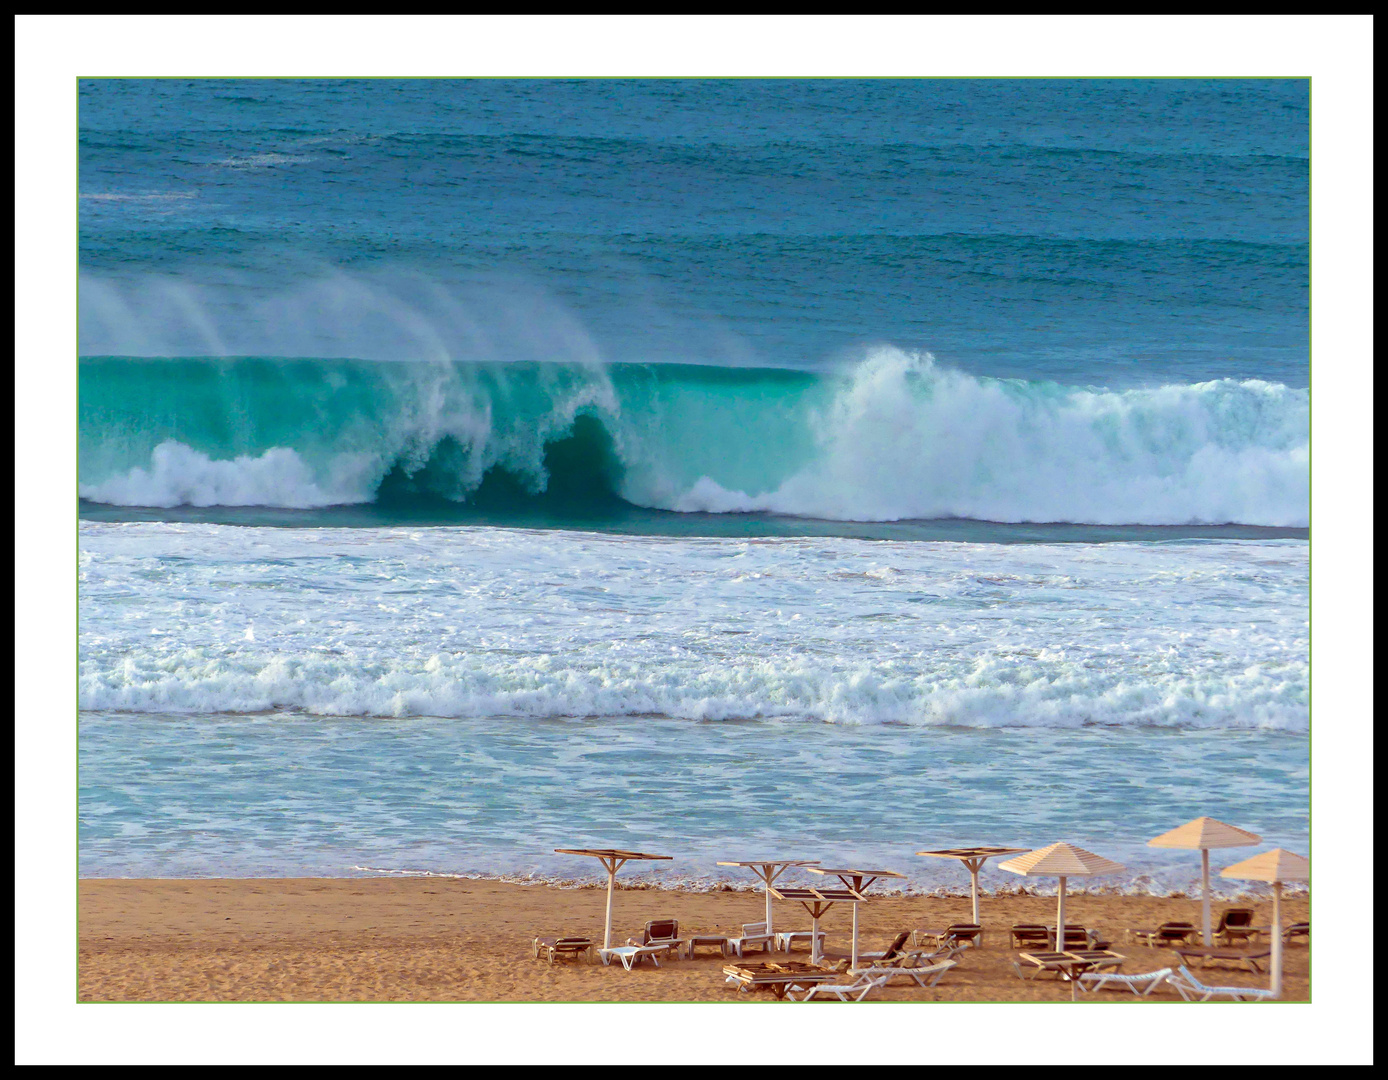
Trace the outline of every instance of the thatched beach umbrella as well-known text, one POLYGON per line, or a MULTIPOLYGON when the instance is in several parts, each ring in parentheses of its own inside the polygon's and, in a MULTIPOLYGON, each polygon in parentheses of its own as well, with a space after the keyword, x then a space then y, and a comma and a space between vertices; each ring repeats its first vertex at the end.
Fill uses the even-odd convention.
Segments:
POLYGON ((1065 929, 1065 902, 1067 878, 1074 876, 1091 876, 1121 872, 1126 868, 1116 862, 1066 843, 1060 842, 1041 849, 1036 849, 1018 857, 998 864, 999 868, 1027 876, 1054 876, 1059 878, 1056 951, 1064 951, 1065 929))
POLYGON ((981 868, 987 859, 997 856, 1027 851, 1023 848, 982 846, 982 847, 957 848, 921 851, 916 855, 944 858, 951 858, 960 861, 970 871, 972 890, 972 920, 975 925, 980 925, 978 876, 981 868))
POLYGON ((1203 945, 1212 946, 1209 850, 1253 845, 1261 842, 1261 836, 1208 817, 1203 816, 1148 841, 1148 846, 1200 850, 1202 861, 1202 917, 1203 945))
POLYGON ((618 849, 555 849, 556 853, 571 854, 599 858, 608 872, 604 941, 603 949, 610 948, 610 940, 612 920, 612 903, 615 874, 627 860, 669 860, 673 857, 627 851, 618 849))
POLYGON ((1221 876, 1225 878, 1268 882, 1273 885, 1273 896, 1271 978, 1270 986, 1274 997, 1281 997, 1283 949, 1281 915, 1281 889, 1283 881, 1309 881, 1309 862, 1305 857, 1278 848, 1255 856, 1221 871, 1221 876))
POLYGON ((808 866, 817 864, 818 860, 765 859, 761 860, 717 861, 718 866, 738 866, 748 868, 762 880, 766 888, 765 909, 766 934, 773 934, 772 914, 772 895, 769 889, 778 876, 791 866, 808 866))

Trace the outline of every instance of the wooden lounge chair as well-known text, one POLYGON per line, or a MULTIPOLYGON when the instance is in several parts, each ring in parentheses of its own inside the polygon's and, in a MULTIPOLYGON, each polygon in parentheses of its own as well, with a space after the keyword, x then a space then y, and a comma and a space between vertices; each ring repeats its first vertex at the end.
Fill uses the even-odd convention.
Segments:
POLYGON ((1259 961, 1269 958, 1271 954, 1271 948, 1249 949, 1177 945, 1171 948, 1186 963, 1198 961, 1201 967, 1206 967, 1213 963, 1227 962, 1242 965, 1254 973, 1261 972, 1259 961))
POLYGON ((767 924, 763 922, 742 925, 742 935, 735 937, 729 937, 728 942, 729 949, 739 958, 743 956, 746 949, 759 947, 764 952, 770 952, 772 945, 773 935, 767 933, 767 924))
POLYGON ((912 940, 913 945, 927 945, 938 947, 956 942, 981 947, 983 935, 982 927, 977 924, 953 924, 942 930, 924 930, 920 929, 913 931, 912 940))
POLYGON ((1110 988, 1128 988, 1134 995, 1147 997, 1173 974, 1172 968, 1164 968, 1153 972, 1126 975, 1115 972, 1094 971, 1081 973, 1078 978, 1078 987, 1082 991, 1091 993, 1110 988))
MULTIPOLYGON (((1067 950, 1084 949, 1107 949, 1111 943, 1102 939, 1097 931, 1077 924, 1067 924, 1065 928, 1063 948, 1067 950)), ((1048 927, 1048 933, 1054 934, 1053 930, 1048 927)))
POLYGON ((851 973, 860 977, 865 976, 875 977, 884 976, 889 980, 903 976, 915 982, 918 987, 929 988, 934 987, 949 970, 958 965, 953 959, 946 959, 930 965, 914 967, 904 966, 875 966, 857 969, 851 973))
MULTIPOLYGON (((902 931, 893 941, 886 950, 878 952, 869 952, 859 951, 858 956, 859 962, 888 962, 903 954, 903 947, 910 936, 911 931, 902 931)), ((832 952, 820 952, 821 960, 834 961, 852 960, 852 953, 832 952)))
POLYGON ((1038 952, 1024 952, 1011 962, 1020 979, 1033 980, 1044 974, 1051 974, 1058 978, 1063 977, 1063 972, 1058 965, 1067 959, 1066 954, 1052 951, 1042 951, 1038 952))
POLYGON ((1063 952, 1022 952, 1013 962, 1014 969, 1021 978, 1033 980, 1044 974, 1049 974, 1061 979, 1068 979, 1067 970, 1077 957, 1088 960, 1092 969, 1096 971, 1106 967, 1120 967, 1125 960, 1123 956, 1103 950, 1071 950, 1063 952))
POLYGON ((1283 931, 1283 940, 1285 944, 1289 944, 1294 940, 1302 940, 1309 946, 1310 928, 1309 921, 1289 924, 1283 931))
POLYGON ((970 946, 965 942, 955 941, 936 949, 904 950, 888 960, 877 963, 903 968, 928 966, 947 960, 953 961, 970 946))
POLYGON ((1253 925, 1254 913, 1252 909, 1232 908, 1224 911, 1213 931, 1213 939, 1217 944, 1226 945, 1249 942, 1257 938, 1260 932, 1259 928, 1253 925))
POLYGON ((594 943, 591 939, 576 937, 538 936, 533 941, 535 960, 546 954, 551 965, 555 962, 556 958, 567 956, 576 959, 587 953, 591 957, 590 950, 594 943))
POLYGON ((842 984, 818 983, 810 987, 799 1000, 803 1002, 812 1000, 818 997, 832 995, 841 1001, 861 1001, 870 993, 883 987, 890 976, 861 976, 853 982, 842 984))
POLYGON ((670 947, 670 955, 678 958, 684 945, 679 936, 678 920, 670 919, 660 919, 647 922, 641 935, 627 938, 627 945, 651 946, 664 945, 670 947))
POLYGON ((1049 948, 1051 941, 1051 936, 1046 926, 1038 924, 1015 924, 1011 929, 1011 944, 1014 949, 1022 949, 1038 946, 1042 948, 1049 948))
POLYGON ((1274 995, 1271 989, 1247 987, 1217 987, 1204 985, 1184 966, 1180 966, 1175 974, 1168 977, 1168 981, 1187 1002, 1192 1000, 1204 1002, 1219 997, 1227 997, 1235 1001, 1257 1001, 1273 999, 1274 995))
POLYGON ((1189 944, 1199 930, 1190 922, 1166 922, 1154 929, 1128 929, 1129 939, 1137 943, 1156 948, 1177 944, 1189 944))

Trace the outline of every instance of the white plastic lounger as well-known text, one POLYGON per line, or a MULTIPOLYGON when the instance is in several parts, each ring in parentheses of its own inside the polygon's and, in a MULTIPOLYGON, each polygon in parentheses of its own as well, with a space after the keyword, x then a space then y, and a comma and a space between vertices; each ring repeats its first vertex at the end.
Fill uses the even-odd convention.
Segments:
MULTIPOLYGON (((802 941, 810 943, 811 953, 815 953, 815 932, 808 930, 803 931, 778 931, 774 933, 776 948, 787 952, 791 951, 795 942, 802 941)), ((819 931, 817 935, 818 939, 818 944, 821 949, 826 936, 824 931, 819 931)))
POLYGON ((895 964, 900 961, 897 966, 927 966, 946 960, 952 961, 971 946, 968 942, 956 941, 945 946, 932 950, 906 951, 889 961, 895 964))
POLYGON ((1273 999, 1275 995, 1271 989, 1247 987, 1214 987, 1203 984, 1183 965, 1178 968, 1178 973, 1170 976, 1168 980, 1177 990, 1184 1000, 1209 1001, 1217 997, 1227 997, 1235 1001, 1257 1001, 1273 999))
POLYGON ((918 987, 933 988, 947 972, 958 963, 953 960, 945 960, 927 967, 873 967, 854 970, 853 974, 863 977, 873 978, 882 977, 888 982, 892 979, 901 976, 906 976, 915 982, 918 987))
POLYGON ((1173 973, 1172 968, 1164 968, 1153 972, 1137 974, 1126 974, 1103 972, 1099 971, 1083 973, 1079 976, 1078 986, 1080 990, 1092 993, 1109 988, 1127 988, 1138 996, 1148 996, 1157 987, 1167 980, 1173 973))
POLYGON ((767 933, 767 924, 763 922, 742 925, 742 935, 728 938, 728 947, 739 958, 743 956, 745 949, 759 947, 765 952, 770 951, 773 941, 773 935, 767 933))
POLYGON ((818 996, 832 994, 842 1001, 862 1001, 869 993, 882 987, 887 981, 890 975, 872 976, 864 975, 851 984, 838 984, 820 983, 811 987, 800 1000, 809 1001, 818 996))
POLYGON ((660 966, 659 957, 667 952, 669 945, 662 944, 653 946, 623 946, 597 950, 604 965, 609 965, 614 957, 620 960, 627 971, 631 971, 634 965, 648 957, 656 967, 660 966))

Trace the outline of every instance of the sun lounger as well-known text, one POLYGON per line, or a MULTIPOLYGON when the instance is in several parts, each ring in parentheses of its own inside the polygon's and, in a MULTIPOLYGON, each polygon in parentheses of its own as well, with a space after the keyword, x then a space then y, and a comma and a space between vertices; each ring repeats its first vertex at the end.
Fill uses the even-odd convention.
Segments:
POLYGON ((1078 978, 1079 990, 1091 993, 1110 988, 1120 989, 1125 987, 1138 996, 1148 996, 1174 973, 1170 967, 1151 972, 1127 975, 1115 972, 1094 971, 1081 973, 1078 978))
POLYGON ((1302 940, 1309 945, 1310 929, 1309 922, 1292 923, 1283 930, 1283 942, 1289 944, 1294 940, 1302 940))
POLYGON ((1221 914, 1219 921, 1213 931, 1213 939, 1218 944, 1227 946, 1236 943, 1245 943, 1256 939, 1262 930, 1253 925, 1254 913, 1252 909, 1235 908, 1228 909, 1221 914))
POLYGON ((862 1001, 869 993, 882 987, 890 976, 863 976, 851 983, 841 984, 821 983, 811 986, 800 1000, 809 1001, 819 997, 832 995, 841 1001, 862 1001))
MULTIPOLYGON (((1078 949, 1107 949, 1111 943, 1100 939, 1099 932, 1077 924, 1067 924, 1065 928, 1063 949, 1072 951, 1078 949)), ((1047 927, 1049 939, 1054 947, 1055 935, 1055 927, 1047 927)))
POLYGON ((742 925, 742 935, 735 937, 729 937, 728 942, 729 948, 737 957, 742 957, 746 949, 759 947, 764 952, 769 952, 773 942, 773 935, 767 933, 767 924, 763 922, 742 925))
POLYGON ((967 945, 981 946, 983 937, 982 927, 976 924, 953 924, 942 930, 924 930, 920 929, 913 931, 912 945, 927 945, 938 947, 958 941, 967 945))
POLYGON ((604 965, 609 965, 614 958, 619 959, 627 971, 631 971, 635 965, 643 959, 649 959, 656 967, 660 967, 659 956, 668 954, 670 948, 669 944, 664 943, 657 945, 629 945, 596 950, 604 965))
POLYGON ((1020 978, 1033 980, 1043 974, 1051 974, 1068 980, 1077 961, 1084 961, 1089 969, 1097 970, 1107 967, 1120 967, 1126 958, 1121 955, 1104 950, 1071 950, 1062 952, 1022 952, 1012 964, 1020 978))
MULTIPOLYGON (((910 931, 902 931, 886 950, 878 952, 869 952, 859 951, 858 956, 859 962, 879 962, 890 961, 902 954, 905 943, 910 936, 910 931)), ((830 952, 821 952, 820 957, 825 960, 834 961, 852 960, 852 953, 830 952)))
POLYGON ((577 959, 589 951, 595 942, 589 939, 576 937, 538 936, 534 939, 534 955, 537 960, 543 955, 547 955, 549 961, 552 965, 557 957, 566 956, 577 959))
POLYGON ((954 960, 970 946, 965 942, 956 941, 936 949, 903 950, 887 960, 875 961, 880 965, 888 965, 896 968, 923 967, 947 960, 954 960))
POLYGON ((1256 973, 1261 971, 1258 961, 1270 958, 1271 948, 1263 948, 1258 950, 1199 946, 1174 946, 1173 949, 1183 962, 1189 963, 1193 960, 1198 960, 1203 968, 1214 962, 1227 962, 1244 965, 1247 969, 1256 973))
MULTIPOLYGON (((779 931, 774 934, 776 949, 788 952, 791 951, 795 942, 802 940, 810 944, 812 953, 816 945, 811 939, 815 937, 815 932, 807 930, 805 931, 779 931)), ((821 949, 825 938, 825 931, 819 931, 817 935, 818 945, 821 949)))
POLYGON ((1178 992, 1184 1000, 1207 1001, 1219 997, 1227 997, 1235 1001, 1258 1001, 1272 999, 1274 995, 1270 989, 1246 987, 1214 987, 1203 984, 1184 966, 1180 966, 1175 974, 1168 977, 1168 981, 1178 992))
POLYGON ((874 966, 866 968, 855 969, 850 973, 861 977, 874 977, 885 976, 888 981, 894 978, 903 976, 915 982, 918 986, 926 988, 934 987, 944 975, 958 963, 953 960, 947 959, 928 966, 913 967, 903 966, 874 966))
POLYGON ((1129 940, 1151 947, 1157 948, 1178 944, 1189 944, 1199 930, 1190 922, 1166 922, 1154 929, 1128 929, 1129 940))
POLYGON ((647 922, 641 936, 627 938, 627 944, 645 946, 664 945, 670 947, 672 955, 678 957, 684 944, 679 937, 678 922, 672 919, 660 919, 647 922))
POLYGON ((1038 924, 1015 924, 1011 929, 1011 944, 1014 949, 1022 949, 1037 946, 1049 948, 1051 941, 1051 935, 1046 926, 1038 924))

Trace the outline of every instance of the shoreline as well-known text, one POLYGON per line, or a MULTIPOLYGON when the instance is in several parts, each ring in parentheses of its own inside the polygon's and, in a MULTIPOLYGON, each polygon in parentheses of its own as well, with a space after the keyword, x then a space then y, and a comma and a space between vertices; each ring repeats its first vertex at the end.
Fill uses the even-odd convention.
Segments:
MULTIPOLYGON (((587 885, 572 887, 431 876, 381 878, 79 879, 78 1001, 118 1001, 759 1002, 774 1000, 768 994, 740 994, 726 985, 717 953, 628 972, 617 966, 536 961, 530 943, 539 934, 578 934, 601 939, 606 889, 587 885)), ((893 986, 877 995, 884 1001, 1069 1001, 1069 984, 1054 980, 1021 980, 1015 973, 1007 929, 1015 922, 1054 923, 1055 897, 1012 895, 982 898, 983 947, 960 955, 958 966, 932 990, 893 986)), ((765 916, 759 889, 691 891, 622 888, 613 905, 613 944, 622 943, 652 918, 678 918, 682 932, 730 933, 765 916)), ((1199 901, 1190 899, 1074 893, 1067 897, 1067 918, 1098 930, 1127 959, 1122 970, 1135 974, 1179 963, 1172 951, 1130 944, 1124 931, 1177 919, 1199 923, 1199 901)), ((870 895, 859 911, 861 949, 882 949, 899 931, 970 921, 968 896, 870 895)), ((1284 1001, 1306 1001, 1310 997, 1309 947, 1291 946, 1285 952, 1284 1001)), ((820 921, 830 949, 848 949, 852 906, 838 904, 820 921)), ((1267 974, 1220 966, 1196 971, 1204 982, 1220 985, 1267 986, 1267 974)), ((808 929, 809 919, 798 904, 777 901, 774 916, 778 928, 808 929)), ((1283 898, 1283 924, 1309 919, 1308 895, 1283 898)), ((1144 1000, 1122 992, 1097 995, 1099 1001, 1181 1000, 1169 990, 1144 1000)), ((1252 899, 1256 925, 1270 921, 1270 902, 1252 899)))
MULTIPOLYGON (((545 877, 506 873, 473 873, 421 870, 352 869, 345 874, 282 874, 171 876, 82 874, 78 882, 187 882, 400 881, 413 880, 478 882, 567 891, 606 890, 606 880, 599 877, 545 877)), ((641 876, 639 872, 614 880, 614 892, 650 892, 705 895, 734 893, 762 895, 762 884, 753 880, 714 878, 702 880, 683 878, 667 881, 641 876)), ((1199 902, 1199 894, 1178 889, 1167 892, 1144 891, 1135 885, 1077 884, 1074 878, 1067 885, 1067 897, 1120 897, 1199 902)), ((968 887, 905 884, 883 880, 874 888, 873 897, 972 901, 968 887)), ((1258 903, 1271 900, 1271 886, 1250 882, 1235 883, 1214 879, 1212 904, 1258 903)), ((979 895, 984 902, 1012 898, 1056 899, 1056 886, 1042 883, 990 888, 980 885, 979 895)), ((1309 897, 1309 889, 1304 882, 1284 883, 1283 900, 1309 897)))

